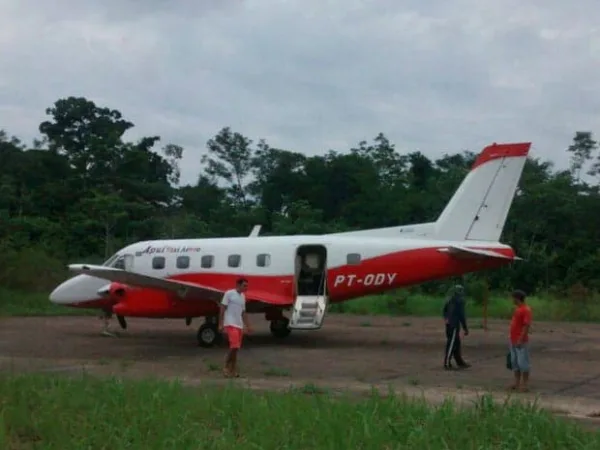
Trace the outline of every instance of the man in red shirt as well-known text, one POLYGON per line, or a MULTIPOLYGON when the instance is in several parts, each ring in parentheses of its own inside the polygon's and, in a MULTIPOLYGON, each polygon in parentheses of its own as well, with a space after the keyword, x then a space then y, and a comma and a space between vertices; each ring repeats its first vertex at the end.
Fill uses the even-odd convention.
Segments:
POLYGON ((514 383, 511 387, 512 390, 519 390, 524 392, 528 390, 528 384, 530 368, 529 353, 529 331, 532 319, 532 313, 531 309, 525 302, 525 293, 520 290, 516 290, 512 293, 512 297, 515 307, 510 326, 510 346, 511 364, 514 375, 514 383))

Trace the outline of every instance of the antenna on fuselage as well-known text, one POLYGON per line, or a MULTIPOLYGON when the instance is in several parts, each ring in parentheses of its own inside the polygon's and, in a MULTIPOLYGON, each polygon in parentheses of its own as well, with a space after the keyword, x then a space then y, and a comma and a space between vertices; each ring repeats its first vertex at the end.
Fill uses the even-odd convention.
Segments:
POLYGON ((248 237, 258 237, 261 229, 262 227, 262 225, 255 225, 251 231, 248 237))

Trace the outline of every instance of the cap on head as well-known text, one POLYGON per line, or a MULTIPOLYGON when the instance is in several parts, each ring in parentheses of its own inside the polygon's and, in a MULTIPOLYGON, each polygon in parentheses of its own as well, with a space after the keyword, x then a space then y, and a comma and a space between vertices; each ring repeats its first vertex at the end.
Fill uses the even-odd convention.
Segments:
POLYGON ((525 292, 521 290, 517 289, 511 293, 512 298, 522 302, 523 301, 525 300, 526 296, 525 292))

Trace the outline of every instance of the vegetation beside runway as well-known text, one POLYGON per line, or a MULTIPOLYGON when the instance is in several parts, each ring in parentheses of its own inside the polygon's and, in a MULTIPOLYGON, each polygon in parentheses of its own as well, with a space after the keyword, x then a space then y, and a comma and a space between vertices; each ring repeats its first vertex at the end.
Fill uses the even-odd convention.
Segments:
MULTIPOLYGON (((361 315, 417 316, 418 317, 439 317, 446 297, 442 295, 436 296, 424 294, 416 290, 400 290, 392 294, 366 297, 331 306, 330 312, 361 315)), ((99 311, 63 307, 52 304, 48 299, 48 293, 11 291, 0 289, 0 316, 60 316, 97 315, 99 311)), ((600 322, 600 300, 581 302, 558 298, 547 294, 529 298, 528 302, 532 306, 536 321, 579 321, 600 322)), ((507 319, 511 316, 513 306, 507 294, 503 296, 494 293, 488 300, 487 314, 490 319, 507 319)), ((469 319, 482 319, 484 312, 482 297, 468 296, 467 312, 469 319)))
POLYGON ((364 399, 330 395, 309 386, 284 393, 257 392, 234 387, 212 388, 189 388, 175 382, 110 379, 100 380, 88 376, 68 377, 26 374, 0 376, 0 448, 80 449, 93 448, 161 450, 185 448, 223 449, 240 448, 280 449, 371 448, 424 448, 433 449, 456 448, 524 448, 565 449, 600 448, 600 434, 583 430, 576 424, 562 420, 534 406, 516 403, 500 405, 484 395, 473 407, 460 407, 449 401, 437 407, 399 396, 382 397, 375 393, 364 399))
MULTIPOLYGON (((428 317, 441 317, 443 306, 448 297, 443 295, 434 296, 408 290, 385 295, 365 297, 332 306, 330 312, 364 315, 382 315, 428 317)), ((582 301, 572 298, 557 296, 546 293, 541 293, 526 300, 531 307, 536 321, 571 321, 600 322, 600 298, 596 296, 582 301)), ((512 315, 514 307, 508 291, 503 295, 495 293, 490 295, 487 301, 487 317, 491 319, 509 319, 512 315)), ((485 310, 483 298, 477 295, 467 295, 467 319, 483 319, 485 310)))
MULTIPOLYGON (((257 136, 251 138, 225 126, 206 142, 206 151, 198 171, 182 180, 183 157, 189 150, 169 142, 160 142, 160 129, 136 141, 127 141, 123 132, 136 126, 125 119, 127 114, 82 97, 64 97, 50 105, 42 122, 35 127, 40 137, 30 144, 10 135, 10 130, 0 130, 0 287, 11 291, 0 292, 0 315, 59 315, 84 313, 48 304, 47 293, 71 275, 66 268, 67 263, 102 263, 117 250, 133 242, 149 239, 247 236, 254 225, 263 224, 262 235, 316 234, 429 222, 436 219, 471 168, 480 149, 447 149, 449 153, 435 157, 395 144, 382 133, 353 145, 332 149, 275 149, 257 136)), ((571 162, 568 170, 558 169, 551 161, 529 156, 501 238, 526 260, 499 269, 468 275, 463 279, 472 299, 480 299, 483 284, 496 293, 490 301, 490 317, 505 317, 510 306, 505 304, 505 293, 517 287, 533 295, 535 319, 574 320, 583 319, 600 320, 600 289, 598 240, 600 197, 600 149, 592 132, 576 131, 571 142, 563 144, 571 162)), ((455 279, 425 284, 416 290, 348 303, 334 310, 353 313, 439 316, 441 300, 455 279)), ((469 305, 471 316, 480 315, 481 306, 469 305)))
POLYGON ((5 316, 21 317, 36 316, 69 316, 98 315, 99 311, 62 307, 51 303, 48 297, 49 293, 39 292, 14 291, 0 288, 0 317, 5 316))

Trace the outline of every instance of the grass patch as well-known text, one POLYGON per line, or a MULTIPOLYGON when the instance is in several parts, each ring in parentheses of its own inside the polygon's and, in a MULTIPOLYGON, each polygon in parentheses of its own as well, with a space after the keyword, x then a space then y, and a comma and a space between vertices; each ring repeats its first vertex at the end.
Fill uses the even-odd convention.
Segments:
MULTIPOLYGON (((360 315, 380 315, 430 317, 441 317, 446 297, 442 295, 436 297, 419 294, 412 294, 400 290, 397 294, 387 294, 360 298, 348 301, 341 304, 331 304, 330 312, 360 315)), ((591 302, 584 304, 579 304, 565 299, 563 300, 540 296, 527 298, 527 302, 532 308, 535 321, 573 321, 600 322, 600 302, 591 302)), ((488 318, 509 319, 512 315, 514 306, 507 295, 503 296, 494 295, 490 297, 488 304, 488 318)), ((472 298, 466 298, 467 318, 483 317, 483 306, 474 302, 472 298)))
POLYGON ((53 304, 49 300, 49 293, 31 292, 21 292, 8 290, 0 288, 0 316, 82 316, 97 315, 99 310, 87 310, 76 308, 70 308, 53 304))
MULTIPOLYGON (((443 305, 446 300, 445 296, 430 296, 419 294, 414 294, 407 290, 401 290, 396 293, 365 297, 352 300, 339 304, 331 304, 329 311, 335 313, 362 315, 411 316, 422 317, 440 317, 443 305)), ((15 292, 0 288, 0 316, 84 316, 97 315, 99 310, 90 310, 60 306, 50 303, 47 293, 37 293, 15 292)), ((532 307, 535 321, 569 321, 600 322, 600 299, 592 299, 584 303, 580 303, 567 299, 558 299, 548 296, 528 297, 528 304, 532 307)), ((494 295, 490 298, 488 306, 488 318, 508 319, 512 316, 513 306, 507 295, 503 296, 494 295)), ((467 296, 467 314, 469 318, 482 318, 484 308, 467 296)), ((360 327, 371 327, 371 322, 363 321, 360 327)), ((402 326, 411 326, 410 322, 405 322, 402 326)))
POLYGON ((0 376, 0 449, 74 449, 93 448, 161 450, 174 449, 229 449, 233 448, 288 449, 381 449, 386 448, 443 449, 452 448, 475 449, 536 448, 551 449, 600 449, 600 435, 583 430, 579 425, 559 419, 532 406, 497 404, 485 397, 471 407, 459 407, 449 401, 435 408, 423 402, 393 396, 381 398, 375 394, 363 400, 343 396, 307 395, 309 390, 261 393, 234 387, 216 388, 186 388, 177 383, 112 379, 99 380, 88 376, 77 378, 35 375, 0 376))

